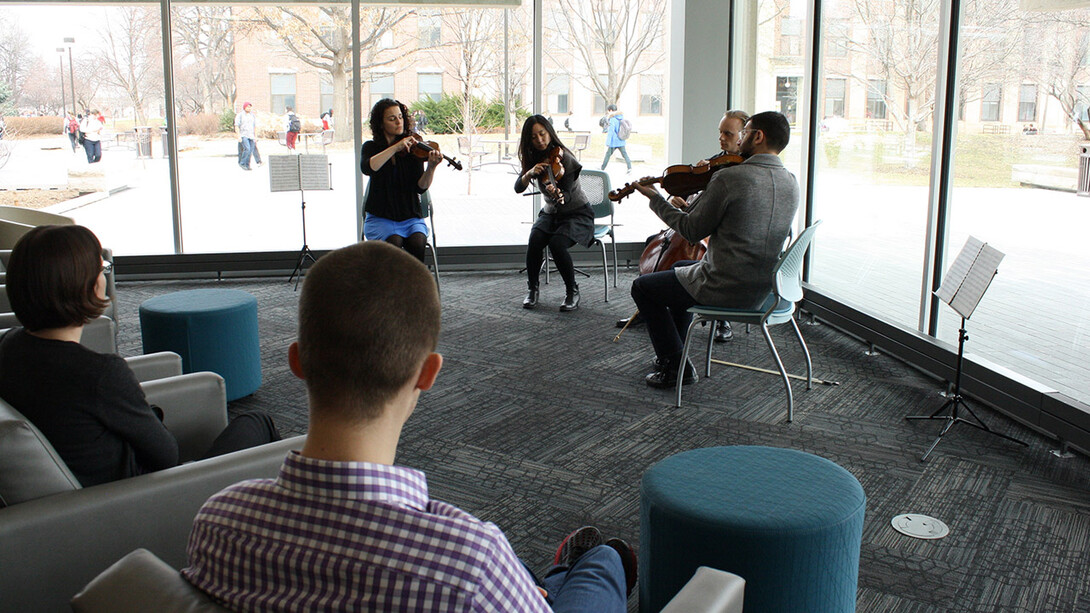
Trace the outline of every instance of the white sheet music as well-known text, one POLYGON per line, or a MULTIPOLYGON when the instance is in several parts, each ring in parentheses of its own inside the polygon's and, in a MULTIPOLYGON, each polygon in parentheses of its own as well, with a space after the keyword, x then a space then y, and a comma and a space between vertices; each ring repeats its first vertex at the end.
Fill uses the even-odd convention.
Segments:
POLYGON ((1005 254, 974 237, 970 236, 962 250, 949 269, 941 287, 934 292, 937 297, 948 304, 963 317, 969 318, 989 286, 1005 254))
POLYGON ((328 157, 323 154, 301 155, 276 155, 268 156, 270 173, 270 191, 330 190, 328 157))

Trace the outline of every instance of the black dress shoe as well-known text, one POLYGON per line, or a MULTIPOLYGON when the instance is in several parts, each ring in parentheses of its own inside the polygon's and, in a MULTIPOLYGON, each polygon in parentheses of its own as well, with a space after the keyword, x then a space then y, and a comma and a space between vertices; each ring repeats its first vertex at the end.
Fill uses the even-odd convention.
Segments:
POLYGON ((638 313, 634 316, 629 318, 621 319, 616 322, 616 327, 621 328, 637 326, 645 323, 643 317, 638 313))
MULTIPOLYGON (((659 370, 651 373, 645 377, 645 381, 648 386, 659 389, 674 388, 677 383, 677 364, 667 364, 663 370, 659 370)), ((698 379, 694 365, 687 359, 684 371, 683 380, 683 385, 690 385, 695 383, 698 379)))
POLYGON ((532 309, 536 307, 538 299, 539 291, 536 287, 529 289, 525 298, 523 302, 523 308, 528 309, 532 309))
POLYGON ((559 310, 562 312, 569 312, 577 309, 580 301, 579 288, 577 284, 574 284, 573 286, 567 289, 566 296, 564 302, 560 305, 559 310))
POLYGON ((714 341, 718 343, 727 342, 732 340, 733 334, 731 326, 729 322, 721 321, 716 324, 717 326, 714 337, 714 341))

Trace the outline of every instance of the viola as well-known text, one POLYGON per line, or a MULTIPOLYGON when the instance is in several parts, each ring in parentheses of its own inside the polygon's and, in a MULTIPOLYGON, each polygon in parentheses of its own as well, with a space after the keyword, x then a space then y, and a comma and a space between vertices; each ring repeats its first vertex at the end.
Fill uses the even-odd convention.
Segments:
POLYGON ((418 158, 427 159, 431 151, 439 151, 448 164, 458 170, 462 170, 463 168, 461 163, 455 159, 447 156, 441 153, 438 142, 432 141, 423 141, 418 133, 411 133, 411 135, 416 136, 417 139, 413 144, 409 151, 413 155, 418 158))
POLYGON ((666 168, 662 176, 643 179, 626 184, 622 187, 611 191, 607 197, 612 201, 619 201, 635 191, 637 185, 649 186, 658 183, 672 196, 686 197, 705 189, 711 177, 718 170, 744 162, 744 158, 735 154, 723 153, 708 160, 708 164, 695 165, 673 165, 666 168))

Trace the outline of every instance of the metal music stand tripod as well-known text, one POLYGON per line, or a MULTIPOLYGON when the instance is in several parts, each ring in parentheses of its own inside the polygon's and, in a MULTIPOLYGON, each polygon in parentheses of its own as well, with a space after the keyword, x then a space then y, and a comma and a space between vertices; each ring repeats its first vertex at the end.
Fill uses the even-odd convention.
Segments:
POLYGON ((301 202, 301 213, 303 244, 300 250, 295 268, 288 279, 289 284, 296 279, 295 289, 297 290, 304 274, 307 262, 314 263, 316 260, 307 243, 305 210, 306 206, 304 190, 331 190, 330 166, 326 155, 297 154, 269 156, 270 180, 270 188, 272 192, 285 191, 299 191, 301 202))
POLYGON ((962 423, 1027 447, 1025 442, 992 429, 975 414, 962 395, 960 386, 962 374, 965 343, 968 339, 966 322, 973 312, 997 271, 998 265, 1004 254, 971 236, 948 272, 943 284, 935 294, 961 315, 956 370, 953 390, 948 393, 946 402, 930 415, 905 416, 905 420, 944 420, 946 423, 932 444, 920 458, 921 462, 925 461, 947 433, 958 423, 962 423), (972 421, 958 414, 962 407, 971 415, 972 421))

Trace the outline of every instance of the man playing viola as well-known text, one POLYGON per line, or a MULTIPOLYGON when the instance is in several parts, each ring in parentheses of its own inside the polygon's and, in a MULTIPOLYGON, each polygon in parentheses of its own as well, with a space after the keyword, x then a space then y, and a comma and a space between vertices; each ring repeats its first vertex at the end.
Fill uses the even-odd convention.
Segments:
MULTIPOLYGON (((697 167, 709 165, 711 159, 724 154, 732 154, 737 155, 739 151, 739 134, 749 117, 747 112, 740 110, 728 110, 718 124, 718 140, 722 151, 696 163, 692 166, 697 167)), ((726 322, 718 322, 715 334, 715 342, 728 342, 733 336, 730 324, 726 322)), ((699 196, 699 192, 686 198, 673 196, 668 200, 671 204, 680 209, 684 210, 699 196)), ((618 328, 642 324, 644 319, 637 313, 633 318, 620 320, 616 323, 618 328)), ((726 166, 712 169, 713 173, 726 166)))
MULTIPOLYGON (((651 209, 670 227, 692 242, 708 237, 708 251, 700 262, 679 262, 672 270, 639 276, 633 283, 631 294, 646 324, 656 354, 655 370, 645 377, 646 384, 656 388, 675 387, 683 350, 683 339, 692 316, 686 310, 697 304, 733 308, 754 308, 766 298, 771 288, 771 274, 798 208, 799 190, 797 180, 784 166, 778 155, 790 141, 790 126, 783 114, 776 112, 765 112, 752 116, 739 132, 737 142, 738 152, 746 161, 716 172, 703 192, 683 210, 668 202, 652 186, 637 184, 635 188, 649 198, 651 209)), ((684 368, 684 384, 696 382, 696 370, 690 362, 684 368)))

